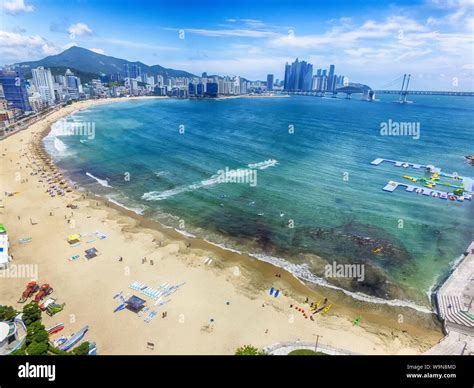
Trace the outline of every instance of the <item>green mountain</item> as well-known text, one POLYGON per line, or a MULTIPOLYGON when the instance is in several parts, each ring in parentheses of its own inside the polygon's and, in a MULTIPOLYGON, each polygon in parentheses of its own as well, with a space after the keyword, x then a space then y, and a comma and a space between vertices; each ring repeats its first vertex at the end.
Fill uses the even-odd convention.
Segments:
POLYGON ((92 51, 81 47, 74 46, 59 54, 46 57, 38 61, 22 62, 14 65, 20 68, 25 75, 31 73, 31 69, 40 66, 48 67, 67 68, 74 69, 79 72, 99 75, 100 73, 108 74, 112 74, 123 71, 123 64, 130 64, 129 65, 136 64, 140 66, 142 73, 146 73, 152 75, 161 75, 167 77, 194 77, 194 75, 185 71, 166 68, 159 65, 148 66, 140 62, 131 62, 123 59, 96 53, 92 51))

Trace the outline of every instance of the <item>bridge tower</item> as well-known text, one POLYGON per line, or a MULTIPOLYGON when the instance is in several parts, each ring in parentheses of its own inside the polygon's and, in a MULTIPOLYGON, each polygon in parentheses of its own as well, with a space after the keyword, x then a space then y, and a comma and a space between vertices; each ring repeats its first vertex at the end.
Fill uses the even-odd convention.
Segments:
POLYGON ((400 92, 399 103, 403 104, 407 102, 408 88, 411 76, 409 73, 407 78, 407 74, 404 74, 402 85, 400 92), (405 82, 406 80, 406 84, 405 86, 405 82))

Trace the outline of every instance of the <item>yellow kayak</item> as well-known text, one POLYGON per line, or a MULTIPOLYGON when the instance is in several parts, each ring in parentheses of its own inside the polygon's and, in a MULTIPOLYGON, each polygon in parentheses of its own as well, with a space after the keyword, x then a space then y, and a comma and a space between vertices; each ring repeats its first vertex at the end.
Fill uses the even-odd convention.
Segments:
POLYGON ((325 314, 332 306, 332 304, 330 304, 323 309, 321 314, 325 314))
POLYGON ((310 309, 313 311, 317 310, 318 309, 320 305, 322 300, 320 300, 310 309))

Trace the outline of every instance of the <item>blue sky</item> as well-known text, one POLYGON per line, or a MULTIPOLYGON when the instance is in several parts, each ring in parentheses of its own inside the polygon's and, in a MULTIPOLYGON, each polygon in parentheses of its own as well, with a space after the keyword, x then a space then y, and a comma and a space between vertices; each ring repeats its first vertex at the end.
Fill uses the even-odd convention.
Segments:
POLYGON ((277 79, 282 77, 285 62, 298 57, 313 63, 315 68, 327 68, 331 62, 336 65, 336 73, 348 76, 349 80, 366 83, 376 88, 387 87, 404 73, 413 73, 413 89, 474 90, 473 69, 474 0, 372 1, 303 0, 293 1, 241 1, 145 1, 105 0, 101 1, 73 0, 62 1, 44 0, 0 0, 0 63, 8 63, 39 59, 76 45, 117 57, 186 70, 198 74, 206 70, 209 74, 240 75, 250 79, 265 79, 267 73, 273 73, 277 79))

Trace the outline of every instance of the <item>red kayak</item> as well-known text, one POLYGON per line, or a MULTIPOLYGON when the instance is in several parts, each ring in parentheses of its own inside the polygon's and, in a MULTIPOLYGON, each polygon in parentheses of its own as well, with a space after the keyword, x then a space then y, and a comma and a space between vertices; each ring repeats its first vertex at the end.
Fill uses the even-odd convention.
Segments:
POLYGON ((50 336, 64 329, 64 324, 61 323, 54 326, 49 329, 47 329, 48 335, 50 336))

